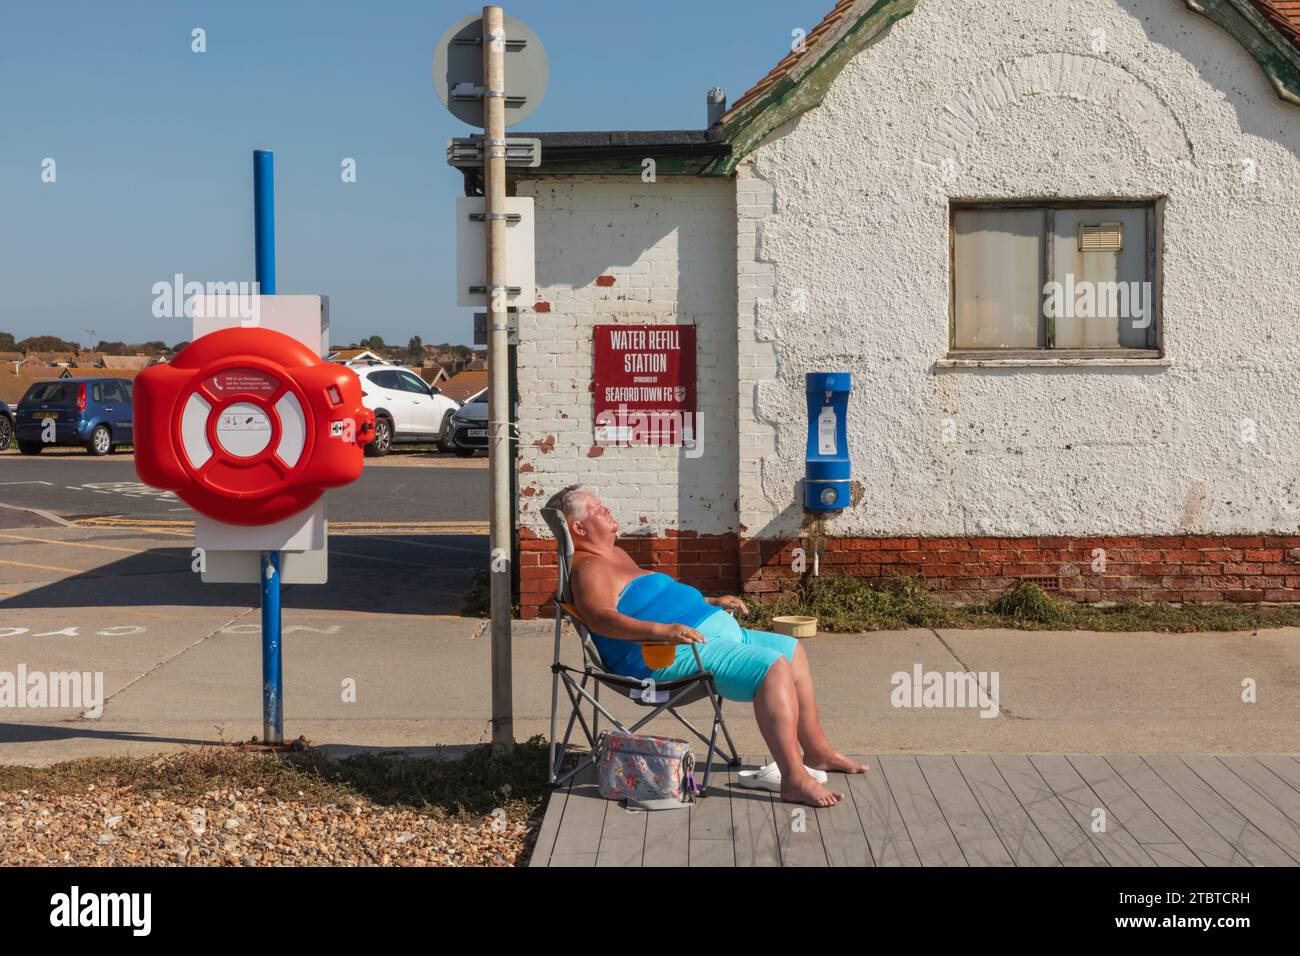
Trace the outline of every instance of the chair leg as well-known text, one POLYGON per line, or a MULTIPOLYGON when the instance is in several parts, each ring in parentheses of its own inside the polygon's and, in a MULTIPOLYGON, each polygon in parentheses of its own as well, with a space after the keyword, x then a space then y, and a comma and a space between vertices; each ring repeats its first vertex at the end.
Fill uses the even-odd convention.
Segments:
POLYGON ((601 687, 601 682, 597 681, 594 688, 594 697, 596 702, 593 706, 592 723, 592 736, 597 739, 599 738, 599 714, 600 710, 599 706, 601 687))
POLYGON ((556 759, 557 743, 556 733, 558 714, 558 696, 559 672, 554 672, 552 683, 552 701, 550 723, 548 766, 548 784, 554 786, 556 782, 556 771, 557 763, 556 759))
MULTIPOLYGON (((566 673, 562 675, 566 693, 571 703, 571 708, 562 743, 552 765, 554 773, 558 775, 558 769, 568 751, 568 747, 576 721, 581 722, 583 731, 587 736, 590 750, 594 751, 594 740, 587 731, 587 727, 582 715, 579 695, 574 693, 574 687, 580 686, 566 673)), ((554 784, 559 785, 573 774, 567 774, 563 777, 556 777, 554 784)), ((587 681, 584 675, 583 687, 587 681)))
MULTIPOLYGON (((557 754, 557 742, 556 733, 558 717, 558 697, 560 674, 559 670, 553 670, 552 686, 548 766, 548 784, 555 787, 558 767, 557 754)), ((563 623, 560 612, 557 606, 555 620, 553 666, 558 667, 560 663, 560 651, 563 623)))
POLYGON ((715 733, 717 726, 721 728, 729 751, 728 764, 733 767, 741 766, 742 761, 738 753, 722 714, 722 700, 715 690, 710 696, 715 708, 715 733))

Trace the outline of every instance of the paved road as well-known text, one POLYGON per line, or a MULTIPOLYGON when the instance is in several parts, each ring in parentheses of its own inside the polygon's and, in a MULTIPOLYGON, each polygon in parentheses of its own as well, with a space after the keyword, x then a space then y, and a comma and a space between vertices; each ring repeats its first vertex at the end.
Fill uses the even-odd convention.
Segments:
MULTIPOLYGON (((42 509, 64 517, 124 515, 140 518, 184 520, 193 518, 193 511, 171 493, 159 492, 138 482, 130 455, 96 459, 81 452, 24 457, 10 453, 0 455, 0 504, 42 509)), ((368 464, 357 484, 328 496, 329 515, 332 522, 364 521, 402 522, 488 520, 488 490, 486 458, 456 459, 451 456, 393 456, 380 464, 368 464)))

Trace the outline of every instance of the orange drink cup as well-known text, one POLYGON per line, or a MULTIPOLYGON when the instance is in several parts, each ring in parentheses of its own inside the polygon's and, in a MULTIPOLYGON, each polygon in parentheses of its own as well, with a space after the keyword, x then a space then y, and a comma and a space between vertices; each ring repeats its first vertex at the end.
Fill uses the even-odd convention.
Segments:
POLYGON ((670 666, 674 662, 677 645, 664 643, 642 643, 642 655, 646 665, 652 669, 658 669, 670 666))

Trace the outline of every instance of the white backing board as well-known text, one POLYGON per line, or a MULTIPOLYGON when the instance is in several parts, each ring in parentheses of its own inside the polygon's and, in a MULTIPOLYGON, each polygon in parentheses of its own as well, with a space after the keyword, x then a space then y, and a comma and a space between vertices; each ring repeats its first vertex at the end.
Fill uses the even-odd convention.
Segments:
MULTIPOLYGON (((309 509, 273 525, 237 527, 196 514, 195 545, 205 551, 202 579, 205 583, 258 583, 260 579, 260 555, 263 550, 281 550, 281 583, 327 583, 327 545, 326 496, 309 509)), ((226 328, 265 328, 280 332, 304 343, 324 358, 329 354, 329 297, 313 295, 246 296, 208 293, 195 296, 193 304, 192 340, 226 328)))
MULTIPOLYGON (((485 308, 489 302, 485 293, 469 293, 470 287, 486 285, 486 222, 469 220, 470 214, 484 214, 486 201, 483 197, 458 197, 456 204, 457 280, 457 302, 460 306, 485 308)), ((508 305, 531 309, 535 303, 534 200, 530 197, 506 197, 506 214, 519 214, 521 221, 506 224, 507 286, 519 286, 521 291, 507 298, 508 305)))

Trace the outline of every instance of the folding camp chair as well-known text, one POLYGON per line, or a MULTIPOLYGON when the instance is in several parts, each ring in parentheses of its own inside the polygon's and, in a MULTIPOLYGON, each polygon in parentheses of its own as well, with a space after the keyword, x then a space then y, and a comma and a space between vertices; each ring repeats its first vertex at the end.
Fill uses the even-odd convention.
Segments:
POLYGON ((708 746, 701 795, 707 793, 714 755, 723 753, 717 746, 717 735, 720 728, 730 752, 726 762, 732 767, 742 764, 722 715, 722 701, 711 672, 703 667, 697 648, 693 646, 698 672, 672 681, 655 682, 653 699, 647 700, 643 681, 609 672, 571 597, 570 579, 573 545, 563 514, 555 509, 543 509, 541 514, 557 540, 558 572, 556 602, 549 765, 549 783, 557 787, 596 761, 599 738, 598 719, 601 714, 619 731, 630 734, 666 711, 708 746), (600 688, 605 684, 627 694, 630 701, 651 711, 629 727, 600 703, 600 688), (576 668, 561 663, 561 639, 564 621, 569 620, 582 645, 584 667, 576 668), (715 714, 708 738, 678 711, 679 707, 708 698, 715 714), (566 755, 575 723, 580 725, 590 748, 578 765, 561 775, 558 770, 566 755), (572 706, 563 739, 559 741, 556 733, 559 714, 559 688, 563 686, 572 706), (593 705, 590 726, 583 712, 584 702, 593 705))

